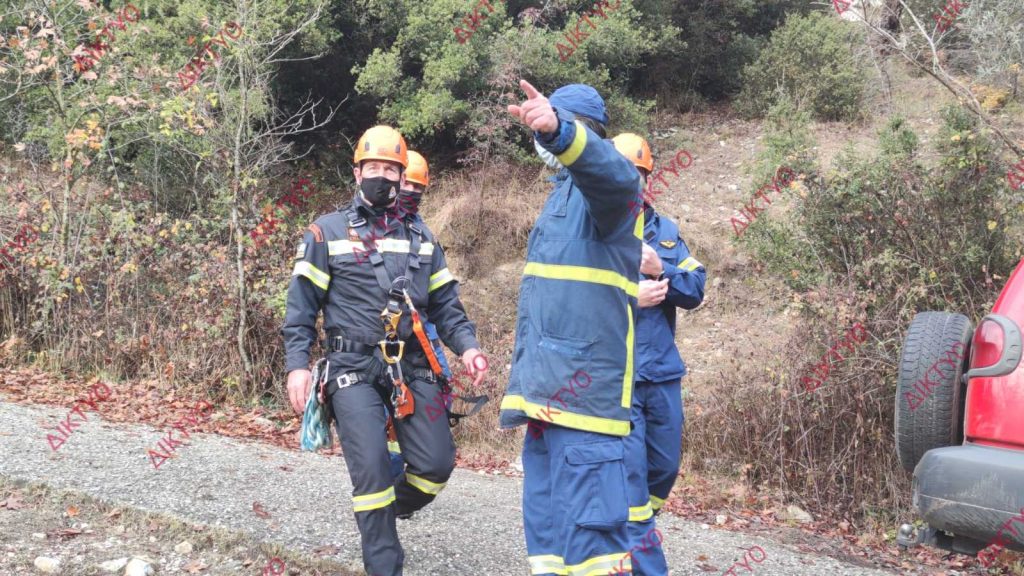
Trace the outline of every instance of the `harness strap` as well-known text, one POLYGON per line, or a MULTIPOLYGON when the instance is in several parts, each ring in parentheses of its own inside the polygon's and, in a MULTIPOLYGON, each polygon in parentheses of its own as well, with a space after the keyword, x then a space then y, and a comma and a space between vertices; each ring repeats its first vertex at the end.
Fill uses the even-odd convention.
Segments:
POLYGON ((413 273, 419 270, 421 265, 419 252, 421 244, 421 238, 423 234, 419 227, 409 221, 406 225, 410 231, 410 250, 408 256, 405 276, 410 279, 413 278, 413 273))
POLYGON ((377 349, 375 345, 354 341, 339 334, 329 336, 327 344, 330 352, 355 353, 365 355, 372 355, 377 349))
POLYGON ((349 206, 346 212, 350 227, 355 230, 366 251, 379 285, 385 293, 389 292, 391 288, 392 282, 388 274, 384 263, 384 259, 376 249, 375 242, 371 242, 370 229, 367 220, 358 214, 357 210, 353 206, 349 206))

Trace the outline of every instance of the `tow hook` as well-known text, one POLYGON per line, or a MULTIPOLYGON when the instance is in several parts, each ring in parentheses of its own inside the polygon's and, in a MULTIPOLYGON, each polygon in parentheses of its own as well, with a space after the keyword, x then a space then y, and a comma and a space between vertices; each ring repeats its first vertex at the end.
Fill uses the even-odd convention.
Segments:
POLYGON ((910 548, 918 546, 920 543, 920 533, 919 535, 912 524, 903 524, 899 527, 896 539, 897 546, 904 548, 910 548))

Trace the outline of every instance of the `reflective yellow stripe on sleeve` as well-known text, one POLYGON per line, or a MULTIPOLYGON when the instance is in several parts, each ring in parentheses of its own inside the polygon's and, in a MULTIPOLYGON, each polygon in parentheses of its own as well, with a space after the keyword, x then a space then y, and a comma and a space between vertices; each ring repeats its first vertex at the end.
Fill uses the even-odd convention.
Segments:
POLYGON ((688 257, 679 264, 678 268, 688 271, 693 271, 700 267, 704 266, 693 257, 688 257))
POLYGON ((428 292, 432 292, 455 279, 454 277, 447 267, 430 276, 428 292))
POLYGON ((618 436, 627 436, 630 431, 630 422, 626 420, 617 420, 574 413, 563 410, 547 410, 545 406, 526 401, 521 395, 506 395, 501 402, 500 409, 518 410, 522 411, 531 418, 567 427, 618 436))
POLYGON ((359 512, 368 511, 385 507, 395 501, 395 494, 394 487, 392 485, 383 491, 365 495, 355 496, 352 499, 354 508, 354 512, 359 512))
POLYGON ((647 503, 641 506, 633 507, 629 507, 629 516, 628 520, 632 522, 642 522, 652 517, 654 513, 654 510, 651 499, 647 503))
POLYGON ((444 483, 435 483, 421 477, 408 472, 405 475, 408 482, 413 486, 422 492, 432 495, 436 495, 447 485, 444 483))
POLYGON ((548 264, 543 264, 535 262, 528 262, 523 271, 523 275, 532 275, 544 278, 558 280, 572 280, 606 285, 622 289, 629 295, 637 297, 639 285, 614 271, 588 267, 570 265, 548 264))
POLYGON ((401 449, 399 443, 396 441, 388 441, 387 445, 388 447, 388 451, 395 454, 401 454, 401 449))
POLYGON ((656 511, 663 507, 666 501, 666 500, 660 498, 652 495, 650 497, 652 508, 656 511))
POLYGON ((574 121, 576 128, 576 132, 573 141, 566 150, 556 156, 559 161, 563 166, 567 167, 573 164, 579 157, 585 148, 587 141, 587 131, 580 122, 574 121))
POLYGON ((303 276, 310 280, 313 284, 322 289, 327 291, 330 280, 330 276, 317 268, 307 261, 300 261, 295 264, 292 275, 298 275, 303 276))

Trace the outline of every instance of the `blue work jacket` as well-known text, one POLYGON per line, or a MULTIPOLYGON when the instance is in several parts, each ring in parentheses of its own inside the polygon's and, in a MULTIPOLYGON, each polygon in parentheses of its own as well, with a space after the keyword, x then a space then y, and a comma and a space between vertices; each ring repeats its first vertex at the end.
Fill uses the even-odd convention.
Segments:
POLYGON ((649 206, 645 210, 644 241, 658 253, 664 269, 662 278, 669 280, 668 290, 664 301, 659 306, 639 308, 637 322, 637 366, 636 381, 663 382, 678 379, 686 374, 686 368, 675 343, 676 308, 693 309, 700 305, 703 299, 706 271, 703 265, 691 256, 687 246, 681 237, 676 223, 660 215, 649 206))
POLYGON ((536 133, 537 140, 565 166, 553 179, 555 186, 529 236, 526 263, 520 287, 516 332, 509 386, 501 404, 500 425, 506 429, 527 423, 532 418, 571 428, 619 436, 629 435, 634 372, 634 345, 643 216, 630 210, 630 202, 640 196, 640 177, 633 164, 616 150, 611 142, 603 139, 559 109, 560 129, 551 139, 536 133))

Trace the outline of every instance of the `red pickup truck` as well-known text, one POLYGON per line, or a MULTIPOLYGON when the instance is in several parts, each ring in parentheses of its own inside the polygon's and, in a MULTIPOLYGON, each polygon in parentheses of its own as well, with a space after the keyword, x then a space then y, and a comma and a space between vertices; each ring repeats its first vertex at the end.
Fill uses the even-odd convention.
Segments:
POLYGON ((903 345, 897 384, 895 430, 898 455, 904 468, 913 474, 913 507, 927 525, 920 530, 906 523, 900 527, 896 544, 906 547, 924 544, 972 556, 991 545, 1024 552, 1024 368, 1021 364, 1022 340, 1020 326, 1024 324, 1024 260, 1010 276, 990 314, 986 315, 975 330, 967 316, 946 312, 925 312, 915 315, 903 345))

